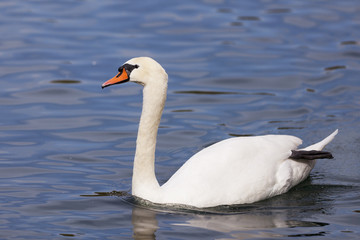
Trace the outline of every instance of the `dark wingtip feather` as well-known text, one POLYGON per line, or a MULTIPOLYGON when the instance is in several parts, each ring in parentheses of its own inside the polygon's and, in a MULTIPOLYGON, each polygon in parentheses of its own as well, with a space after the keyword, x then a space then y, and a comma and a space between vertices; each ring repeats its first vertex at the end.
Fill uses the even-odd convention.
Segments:
POLYGON ((310 150, 312 151, 300 150, 292 150, 292 153, 289 158, 295 160, 308 160, 323 159, 327 158, 328 159, 333 159, 333 155, 329 152, 323 151, 310 150))

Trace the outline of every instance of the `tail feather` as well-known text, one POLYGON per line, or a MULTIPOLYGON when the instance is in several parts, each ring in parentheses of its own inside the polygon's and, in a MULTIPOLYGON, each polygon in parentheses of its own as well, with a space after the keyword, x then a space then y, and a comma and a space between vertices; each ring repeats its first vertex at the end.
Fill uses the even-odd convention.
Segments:
POLYGON ((337 134, 338 133, 338 129, 337 128, 334 132, 327 137, 321 141, 305 148, 300 150, 303 150, 308 151, 312 150, 321 151, 326 145, 332 141, 337 134))
POLYGON ((292 150, 292 152, 289 158, 295 160, 313 160, 327 158, 332 159, 333 157, 331 153, 329 152, 321 151, 326 145, 332 141, 337 134, 339 130, 335 130, 334 132, 327 137, 321 141, 305 148, 304 149, 296 150, 292 150))

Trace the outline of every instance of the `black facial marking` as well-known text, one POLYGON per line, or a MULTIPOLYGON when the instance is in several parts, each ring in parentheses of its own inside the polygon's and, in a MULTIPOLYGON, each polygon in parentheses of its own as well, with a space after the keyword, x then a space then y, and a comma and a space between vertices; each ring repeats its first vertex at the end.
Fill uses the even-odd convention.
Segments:
POLYGON ((139 65, 135 64, 137 65, 134 65, 126 63, 127 64, 125 64, 118 69, 120 76, 122 72, 125 68, 126 73, 127 71, 128 76, 130 76, 130 73, 135 69, 139 68, 139 65))

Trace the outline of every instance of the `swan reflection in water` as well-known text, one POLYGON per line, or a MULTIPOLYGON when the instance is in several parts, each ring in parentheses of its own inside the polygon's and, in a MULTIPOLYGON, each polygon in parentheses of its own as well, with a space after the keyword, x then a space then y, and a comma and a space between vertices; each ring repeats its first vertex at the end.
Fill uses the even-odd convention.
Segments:
MULTIPOLYGON (((82 207, 88 205, 90 210, 94 208, 94 197, 99 201, 95 204, 103 210, 105 206, 108 211, 114 213, 102 217, 89 220, 79 219, 68 222, 71 226, 85 226, 90 229, 96 226, 105 229, 123 229, 125 225, 132 230, 134 239, 164 239, 181 237, 189 239, 210 238, 233 238, 237 239, 260 238, 270 238, 312 236, 323 236, 328 230, 327 223, 321 220, 311 221, 318 218, 319 214, 329 216, 334 214, 334 196, 341 196, 352 187, 343 185, 319 185, 311 182, 313 178, 309 178, 295 189, 285 194, 256 203, 232 206, 227 206, 204 209, 169 208, 163 205, 146 205, 132 197, 127 191, 121 191, 105 192, 81 196, 86 197, 92 197, 91 201, 80 202, 82 207)), ((48 206, 52 209, 63 209, 67 211, 70 205, 77 209, 79 205, 65 201, 59 201, 60 205, 48 206)))
POLYGON ((211 209, 207 212, 194 211, 190 210, 170 210, 163 207, 151 207, 147 206, 133 205, 132 213, 133 235, 134 239, 151 239, 162 238, 161 236, 171 231, 171 236, 181 236, 186 233, 190 232, 195 234, 207 229, 206 233, 212 235, 216 232, 223 234, 227 234, 230 238, 240 239, 257 238, 269 238, 280 237, 299 236, 300 230, 288 231, 290 229, 302 227, 306 229, 307 234, 314 236, 321 236, 325 233, 323 227, 328 223, 301 220, 310 218, 314 214, 318 214, 319 209, 328 213, 332 211, 331 201, 327 199, 324 201, 319 201, 321 192, 327 191, 328 187, 314 185, 304 189, 305 191, 300 192, 292 191, 284 196, 279 196, 256 204, 242 205, 225 207, 222 209, 211 209), (164 229, 164 224, 172 230, 158 232, 159 228, 164 229))
MULTIPOLYGON (((261 214, 252 214, 248 213, 244 214, 230 214, 226 215, 212 214, 194 214, 190 216, 188 220, 180 223, 172 222, 172 228, 180 227, 178 234, 172 233, 181 236, 183 231, 184 233, 188 227, 192 228, 203 229, 211 231, 210 233, 214 231, 228 234, 234 238, 239 239, 246 239, 254 237, 285 237, 272 229, 286 228, 307 227, 319 227, 327 225, 326 223, 310 222, 294 220, 287 220, 286 216, 283 211, 276 213, 269 213, 269 215, 261 214)), ((156 236, 163 233, 156 233, 159 228, 159 222, 157 219, 158 214, 156 211, 135 206, 133 207, 132 213, 133 235, 134 239, 156 239, 156 236)), ((190 232, 196 232, 196 229, 189 229, 190 232)), ((321 231, 316 232, 321 236, 321 231)))

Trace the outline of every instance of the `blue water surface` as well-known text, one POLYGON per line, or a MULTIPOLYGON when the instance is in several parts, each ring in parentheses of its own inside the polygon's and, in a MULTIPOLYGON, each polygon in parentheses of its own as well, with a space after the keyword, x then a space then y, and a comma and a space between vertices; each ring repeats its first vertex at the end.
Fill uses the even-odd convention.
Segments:
POLYGON ((93 0, 63 1, 36 1, 2 0, 0 6, 0 239, 288 239, 360 239, 360 161, 359 157, 360 89, 360 3, 354 0, 336 1, 274 1, 270 0, 240 1, 213 0, 193 1, 97 1, 93 0), (141 109, 141 86, 131 83, 102 90, 100 85, 117 73, 117 68, 130 58, 139 56, 151 56, 163 65, 169 76, 168 98, 160 126, 156 156, 156 172, 159 182, 163 183, 194 153, 207 146, 228 137, 267 134, 291 134, 301 137, 306 145, 318 141, 338 128, 340 133, 326 149, 336 157, 332 160, 319 160, 309 179, 285 194, 257 203, 203 212, 139 206, 129 197, 137 127, 141 109))

